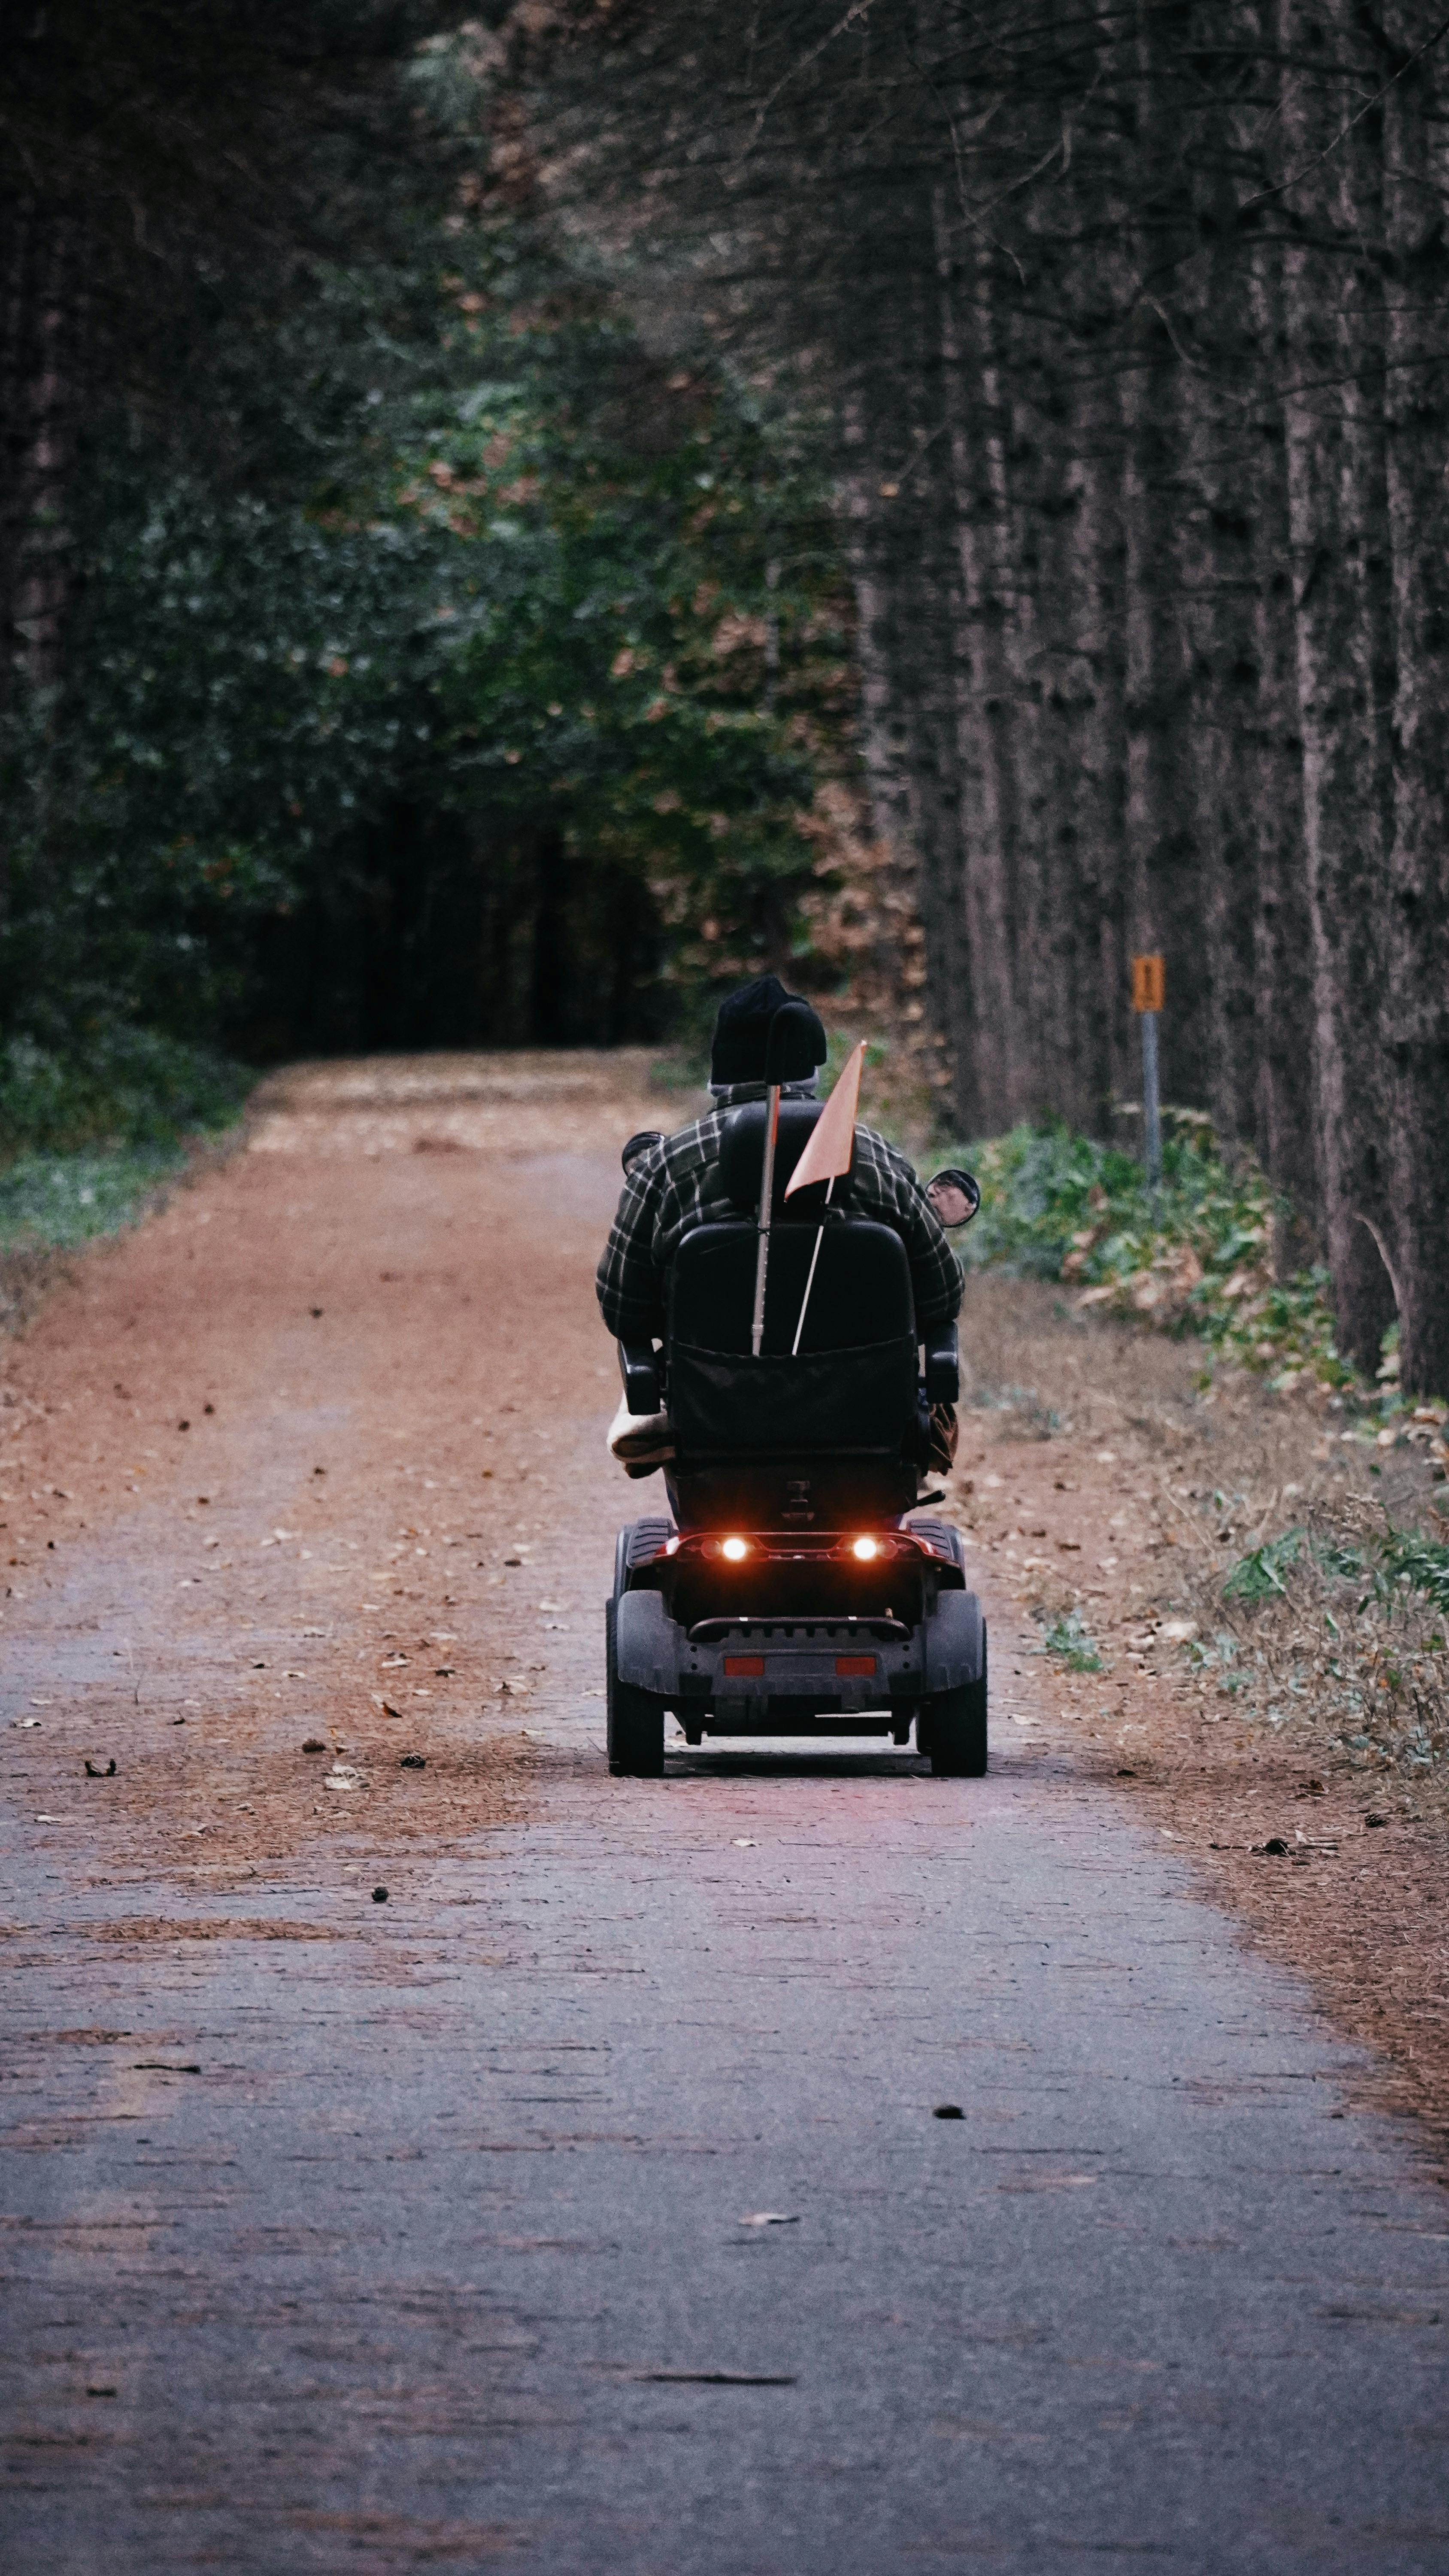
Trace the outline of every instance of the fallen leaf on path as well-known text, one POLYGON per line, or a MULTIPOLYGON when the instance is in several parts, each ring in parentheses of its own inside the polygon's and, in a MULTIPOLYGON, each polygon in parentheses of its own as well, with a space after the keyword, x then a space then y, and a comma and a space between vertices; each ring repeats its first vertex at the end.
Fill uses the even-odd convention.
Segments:
POLYGON ((769 2211, 764 2211, 743 2215, 738 2222, 742 2225, 753 2227, 794 2224, 799 2223, 798 2215, 769 2211))
POLYGON ((426 1757, 416 1754, 411 1753, 401 1756, 398 1767, 411 1770, 423 1770, 426 1766, 426 1757))
POLYGON ((91 1778, 108 1778, 116 1775, 117 1767, 115 1757, 110 1757, 104 1766, 94 1763, 88 1757, 85 1762, 85 1774, 91 1778))
POLYGON ((755 1838, 741 1837, 735 1837, 732 1847, 744 1849, 749 1848, 759 1848, 755 1838))
POLYGON ((361 1785, 360 1774, 351 1765, 336 1765, 324 1778, 323 1787, 330 1791, 351 1791, 361 1785))

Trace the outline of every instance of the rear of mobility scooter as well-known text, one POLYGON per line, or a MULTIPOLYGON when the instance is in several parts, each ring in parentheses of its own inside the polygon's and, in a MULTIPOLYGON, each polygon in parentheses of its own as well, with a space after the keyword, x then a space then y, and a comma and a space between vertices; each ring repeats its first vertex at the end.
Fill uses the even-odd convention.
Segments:
POLYGON ((821 1109, 816 1102, 779 1103, 764 1334, 758 1356, 750 1348, 768 1106, 757 1101, 732 1112, 721 1142, 720 1180, 735 1213, 685 1233, 672 1266, 665 1343, 619 1344, 628 1411, 642 1417, 667 1404, 675 1453, 668 1480, 673 1511, 639 1519, 619 1533, 607 1620, 608 1759, 613 1774, 659 1776, 668 1714, 694 1747, 707 1736, 886 1737, 928 1756, 937 1776, 980 1776, 987 1768, 987 1639, 979 1601, 967 1585, 960 1537, 947 1523, 917 1511, 929 1403, 957 1398, 956 1326, 929 1327, 920 1351, 906 1249, 893 1228, 827 1203, 823 1185, 782 1195, 821 1109))

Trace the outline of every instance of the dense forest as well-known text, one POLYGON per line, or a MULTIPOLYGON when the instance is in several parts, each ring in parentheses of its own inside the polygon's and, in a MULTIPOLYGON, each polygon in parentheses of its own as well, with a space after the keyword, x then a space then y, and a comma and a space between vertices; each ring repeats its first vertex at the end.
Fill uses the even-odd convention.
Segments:
POLYGON ((70 0, 20 38, 0 227, 6 294, 0 385, 11 460, 0 600, 16 641, 4 756, 11 850, 0 971, 10 1043, 57 1052, 83 992, 94 1021, 278 1047, 634 1034, 747 957, 809 955, 823 781, 848 782, 852 726, 923 934, 927 1024, 943 1038, 960 1133, 1053 1113, 1100 1134, 1135 1081, 1128 958, 1166 955, 1166 1088, 1255 1149, 1331 1262, 1342 1346, 1365 1368, 1397 1315, 1406 1388, 1449 1387, 1449 916, 1444 739, 1449 33, 1429 8, 1283 0, 1087 9, 951 0, 532 0, 492 12, 127 0, 101 14, 70 0))
POLYGON ((0 1129, 76 1136, 120 1089, 208 1087, 207 1042, 252 1059, 368 1046, 608 1042, 653 1037, 711 987, 767 958, 828 979, 853 929, 840 873, 859 843, 850 734, 849 586, 816 434, 797 406, 763 402, 724 360, 651 347, 608 278, 555 243, 476 76, 477 28, 440 42, 437 11, 139 0, 109 12, 98 45, 90 11, 37 10, 21 50, 3 231, 12 286, 1 361, 10 470, 0 569, 5 618, 0 1129))
POLYGON ((969 1133, 1050 1109, 1098 1130, 1134 1075, 1126 961, 1139 949, 1166 955, 1168 1096, 1211 1108, 1223 1134, 1249 1139, 1327 1242, 1344 1345, 1367 1366, 1397 1305, 1407 1386, 1449 1385, 1449 887, 1445 834, 1447 29, 1435 9, 1333 0, 1034 9, 951 0, 789 0, 769 11, 659 3, 550 50, 520 12, 519 70, 532 80, 559 201, 652 288, 750 363, 794 364, 829 394, 859 599, 872 758, 882 805, 919 853, 933 1008, 952 1045, 958 1118, 969 1133))

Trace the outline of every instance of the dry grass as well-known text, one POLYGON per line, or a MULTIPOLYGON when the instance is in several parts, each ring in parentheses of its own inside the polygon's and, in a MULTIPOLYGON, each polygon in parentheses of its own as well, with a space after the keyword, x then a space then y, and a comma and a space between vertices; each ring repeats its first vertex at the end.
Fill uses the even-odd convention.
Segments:
POLYGON ((65 1257, 50 1250, 25 1248, 0 1251, 0 1335, 17 1335, 26 1331, 51 1287, 67 1273, 65 1257))
MULTIPOLYGON (((1449 1532, 1449 1488, 1435 1442, 1402 1436, 1392 1449, 1340 1429, 1347 1416, 1326 1401, 1274 1395, 1239 1371, 1205 1382, 1202 1347, 1078 1315, 1060 1291, 992 1279, 972 1283, 964 1337, 972 1365, 967 1404, 994 1421, 1003 1440, 1120 1446, 1138 1468, 1138 1502, 1162 1535, 1161 1581, 1137 1622, 1161 1629, 1191 1621, 1198 1636, 1170 1641, 1166 1663, 1203 1702, 1355 1769, 1449 1796, 1449 1602, 1399 1572, 1405 1536, 1426 1542, 1417 1571, 1433 1581, 1449 1532)), ((1082 1588, 1061 1569, 1039 1588, 1047 1612, 1084 1608, 1082 1588)))
POLYGON ((962 1338, 973 1367, 951 1500, 999 1619, 1004 1591, 1026 1612, 1024 1648, 1036 1646, 1040 1704, 1067 1725, 1083 1769, 1111 1780, 1175 1846, 1266 1953, 1309 1978, 1340 2028, 1373 2051, 1367 2095, 1423 2122, 1426 2147, 1449 2145, 1449 1775, 1445 1723, 1445 1618, 1393 1576, 1393 1534, 1415 1531, 1442 1548, 1443 1464, 1420 1443, 1383 1449, 1340 1437, 1348 1415, 1300 1394, 1285 1399, 1239 1373, 1207 1383, 1201 1346, 1075 1314, 1062 1291, 997 1279, 971 1282, 962 1338))

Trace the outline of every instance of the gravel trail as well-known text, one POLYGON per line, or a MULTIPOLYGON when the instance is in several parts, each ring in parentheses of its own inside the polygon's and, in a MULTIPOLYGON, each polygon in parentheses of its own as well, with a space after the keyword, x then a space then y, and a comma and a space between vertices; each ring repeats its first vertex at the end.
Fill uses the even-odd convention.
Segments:
POLYGON ((663 1118, 636 1062, 528 1058, 316 1071, 275 1088, 244 1152, 76 1276, 6 1361, 4 1653, 3 2550, 23 2576, 443 2567, 763 2576, 977 2564, 1072 2576, 1123 2559, 1204 2571, 1449 2571, 1449 2206, 1401 2125, 1352 2106, 1363 2068, 1290 1975, 1247 1953, 1180 1851, 1083 1766, 1066 1724, 1010 1656, 1014 1605, 989 1600, 1002 1683, 989 1779, 934 1783, 908 1753, 672 1750, 663 1783, 610 1782, 602 1765, 601 1610, 616 1523, 657 1491, 618 1480, 601 1453, 616 1382, 589 1280, 624 1133, 663 1118))

